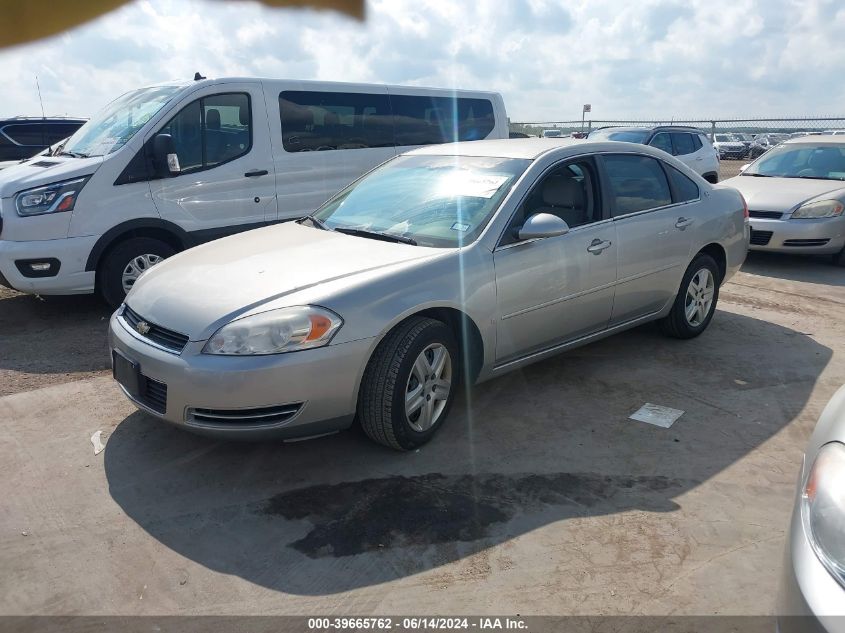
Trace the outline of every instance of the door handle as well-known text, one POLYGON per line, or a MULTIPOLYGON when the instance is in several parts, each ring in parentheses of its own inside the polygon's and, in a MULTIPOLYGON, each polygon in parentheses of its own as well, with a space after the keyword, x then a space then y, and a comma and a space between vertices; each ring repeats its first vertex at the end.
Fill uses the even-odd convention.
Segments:
POLYGON ((675 222, 675 227, 681 230, 683 230, 687 227, 694 223, 694 218, 687 218, 681 217, 675 222))
POLYGON ((268 175, 268 170, 252 170, 247 172, 243 175, 246 177, 257 177, 261 176, 268 175))
POLYGON ((604 240, 594 239, 588 247, 587 246, 587 251, 597 255, 604 251, 612 245, 611 241, 604 240))

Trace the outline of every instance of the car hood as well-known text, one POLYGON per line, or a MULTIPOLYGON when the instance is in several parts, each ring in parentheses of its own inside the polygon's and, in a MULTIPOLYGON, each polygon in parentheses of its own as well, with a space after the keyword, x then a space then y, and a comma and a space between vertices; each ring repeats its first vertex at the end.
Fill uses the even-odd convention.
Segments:
MULTIPOLYGON (((414 246, 370 239, 321 230, 290 222, 238 234, 199 246, 167 259, 146 273, 138 280, 126 299, 126 304, 148 321, 187 335, 192 340, 204 340, 229 320, 250 312, 262 312, 261 307, 271 302, 274 309, 285 305, 284 297, 323 284, 351 278, 357 275, 446 254, 450 250, 414 246)), ((298 305, 292 296, 290 305, 298 305)))
POLYGON ((721 182, 721 185, 732 187, 740 191, 751 210, 761 210, 787 212, 799 205, 813 198, 839 198, 845 194, 842 181, 819 180, 796 178, 775 178, 744 176, 738 176, 721 182))
POLYGON ((37 156, 23 162, 13 164, 0 171, 0 197, 7 198, 22 190, 89 175, 95 172, 103 162, 103 157, 97 156, 86 158, 76 158, 64 156, 37 156))

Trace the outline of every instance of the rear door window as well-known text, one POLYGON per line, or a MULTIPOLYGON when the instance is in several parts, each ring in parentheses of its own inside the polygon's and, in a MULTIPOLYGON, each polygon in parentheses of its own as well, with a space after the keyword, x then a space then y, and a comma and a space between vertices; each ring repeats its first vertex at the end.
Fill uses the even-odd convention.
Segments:
POLYGON ((696 151, 693 140, 693 136, 688 133, 672 133, 675 155, 681 156, 690 154, 696 151))
POLYGON ((696 200, 700 197, 698 185, 691 179, 677 169, 670 165, 664 163, 664 166, 668 173, 672 183, 674 202, 678 203, 696 200))
POLYGON ((669 205, 672 201, 670 189, 665 173, 658 160, 645 156, 630 154, 611 154, 602 156, 605 176, 607 180, 606 186, 609 190, 610 196, 611 216, 616 217, 669 205))

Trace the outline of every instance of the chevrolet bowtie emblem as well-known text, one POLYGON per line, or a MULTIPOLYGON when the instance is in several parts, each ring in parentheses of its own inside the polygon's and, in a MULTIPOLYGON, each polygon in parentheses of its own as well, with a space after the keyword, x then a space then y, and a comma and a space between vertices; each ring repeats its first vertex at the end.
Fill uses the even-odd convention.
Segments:
POLYGON ((139 321, 135 326, 138 333, 142 335, 146 335, 150 330, 150 326, 147 322, 143 321, 139 321))

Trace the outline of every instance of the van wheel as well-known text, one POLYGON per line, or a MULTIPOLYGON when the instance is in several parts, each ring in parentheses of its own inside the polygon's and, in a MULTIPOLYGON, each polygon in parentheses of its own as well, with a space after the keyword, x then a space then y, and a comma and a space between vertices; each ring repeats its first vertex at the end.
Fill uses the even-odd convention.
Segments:
POLYGON ((447 417, 456 393, 460 375, 457 345, 451 330, 444 323, 430 318, 414 317, 402 323, 389 333, 376 349, 365 370, 359 394, 358 419, 364 431, 372 440, 398 450, 411 450, 429 441, 447 417))
POLYGON ((101 296, 113 309, 119 306, 139 276, 148 269, 176 252, 170 245, 157 239, 144 237, 127 239, 113 247, 103 259, 98 269, 98 285, 101 296))
POLYGON ((686 271, 670 313, 658 322, 663 333, 674 338, 685 339, 696 337, 706 329, 713 316, 718 299, 720 279, 718 266, 712 256, 702 253, 693 260, 686 271))

